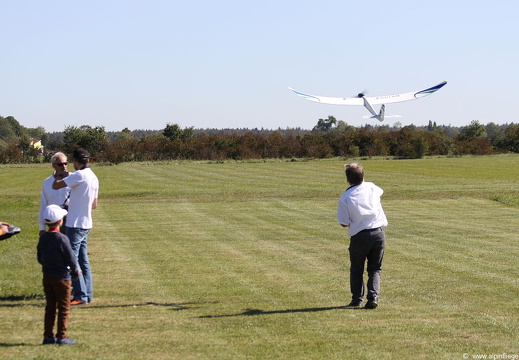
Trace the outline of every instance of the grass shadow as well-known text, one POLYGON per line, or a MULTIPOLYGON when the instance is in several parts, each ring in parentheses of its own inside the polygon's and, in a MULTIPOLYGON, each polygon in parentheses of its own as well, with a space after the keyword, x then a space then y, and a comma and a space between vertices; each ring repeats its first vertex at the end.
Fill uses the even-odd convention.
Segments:
POLYGON ((179 311, 192 309, 194 305, 198 305, 207 304, 204 302, 196 302, 174 303, 166 303, 148 302, 143 303, 135 304, 121 304, 95 305, 85 304, 87 305, 74 306, 74 309, 80 309, 84 310, 91 309, 99 309, 122 308, 152 307, 157 306, 172 308, 169 310, 175 311, 179 311))
POLYGON ((364 308, 344 306, 334 306, 332 307, 318 307, 295 309, 271 310, 267 311, 259 309, 247 309, 241 313, 235 314, 211 315, 200 316, 199 318, 219 318, 226 317, 249 316, 253 316, 266 315, 279 314, 300 313, 313 312, 317 312, 335 310, 364 310, 364 308))
POLYGON ((14 295, 8 296, 4 296, 0 297, 0 302, 22 301, 31 300, 38 300, 43 299, 46 297, 42 294, 32 294, 28 295, 24 295, 12 296, 14 295))
POLYGON ((41 301, 45 300, 45 296, 42 294, 29 294, 31 295, 6 296, 0 297, 0 307, 8 307, 13 308, 11 307, 34 306, 44 306, 44 304, 32 304, 20 303, 26 301, 36 300, 41 301))
POLYGON ((40 346, 41 344, 36 345, 36 344, 18 343, 8 343, 0 342, 0 348, 5 347, 18 347, 25 346, 23 347, 32 346, 40 346))
MULTIPOLYGON (((122 308, 150 307, 157 306, 171 308, 172 311, 178 311, 192 309, 194 305, 208 304, 205 302, 195 302, 173 303, 144 302, 146 303, 128 304, 123 304, 91 305, 89 304, 72 306, 75 309, 99 309, 122 308)), ((45 296, 43 295, 34 294, 27 296, 12 296, 0 297, 0 308, 4 307, 8 308, 33 306, 38 307, 45 307, 45 296), (21 303, 21 301, 26 301, 28 300, 40 300, 43 302, 36 304, 21 303), (8 303, 1 303, 6 302, 8 303)))

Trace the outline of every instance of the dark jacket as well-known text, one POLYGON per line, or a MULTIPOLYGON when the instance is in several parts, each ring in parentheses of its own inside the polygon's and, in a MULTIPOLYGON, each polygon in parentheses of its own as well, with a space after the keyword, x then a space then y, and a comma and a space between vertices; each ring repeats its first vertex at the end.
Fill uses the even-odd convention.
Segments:
POLYGON ((37 247, 37 257, 38 261, 42 266, 43 274, 64 280, 71 280, 71 272, 74 277, 77 275, 78 269, 77 263, 68 238, 67 236, 59 232, 45 232, 40 238, 37 247))

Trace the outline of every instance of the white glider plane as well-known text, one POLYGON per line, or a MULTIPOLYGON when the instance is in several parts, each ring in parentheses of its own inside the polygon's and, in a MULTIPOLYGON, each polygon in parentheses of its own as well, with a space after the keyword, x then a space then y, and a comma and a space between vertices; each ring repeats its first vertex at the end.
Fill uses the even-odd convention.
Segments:
POLYGON ((385 117, 401 117, 397 115, 385 115, 385 104, 401 102, 413 100, 421 98, 431 94, 437 91, 448 83, 445 81, 432 87, 421 90, 400 94, 384 96, 366 97, 364 93, 359 93, 357 97, 347 98, 317 96, 303 93, 295 90, 289 87, 295 94, 307 100, 325 104, 359 106, 364 106, 372 114, 371 118, 374 118, 382 122, 385 117), (381 105, 379 113, 377 114, 371 105, 381 105))

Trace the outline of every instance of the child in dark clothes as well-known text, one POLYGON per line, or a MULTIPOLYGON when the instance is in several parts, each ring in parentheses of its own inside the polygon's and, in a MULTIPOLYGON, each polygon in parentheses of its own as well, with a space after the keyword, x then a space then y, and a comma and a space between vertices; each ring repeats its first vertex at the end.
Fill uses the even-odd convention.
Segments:
POLYGON ((71 273, 75 278, 82 273, 78 266, 67 236, 60 232, 60 227, 63 221, 63 217, 67 215, 67 211, 56 205, 49 205, 44 209, 43 217, 48 227, 48 231, 41 235, 37 248, 37 256, 38 262, 42 265, 43 275, 43 284, 46 300, 44 327, 44 337, 43 344, 74 345, 76 342, 67 337, 68 317, 70 310, 71 288, 71 273), (56 337, 53 331, 55 322, 56 312, 58 316, 56 337))

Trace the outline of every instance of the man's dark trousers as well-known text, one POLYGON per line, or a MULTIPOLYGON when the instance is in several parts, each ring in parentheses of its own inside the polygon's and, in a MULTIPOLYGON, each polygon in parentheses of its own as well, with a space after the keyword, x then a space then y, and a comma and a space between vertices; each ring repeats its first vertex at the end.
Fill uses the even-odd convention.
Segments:
POLYGON ((385 234, 382 228, 364 230, 351 237, 349 250, 351 267, 350 268, 350 284, 352 296, 352 301, 357 302, 362 302, 364 295, 364 286, 363 277, 365 262, 367 258, 368 283, 367 284, 368 291, 367 300, 377 300, 380 293, 380 275, 382 268, 382 263, 384 254, 385 242, 385 234))

